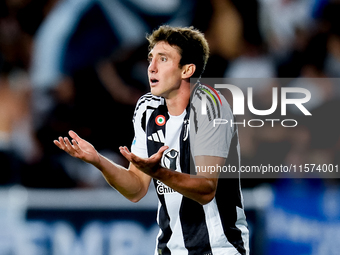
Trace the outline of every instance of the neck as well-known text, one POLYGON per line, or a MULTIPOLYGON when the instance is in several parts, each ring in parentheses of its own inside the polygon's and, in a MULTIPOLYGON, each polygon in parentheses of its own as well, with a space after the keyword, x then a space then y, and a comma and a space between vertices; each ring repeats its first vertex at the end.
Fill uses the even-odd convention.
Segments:
POLYGON ((169 113, 174 116, 177 116, 183 113, 187 106, 190 100, 190 83, 184 82, 186 83, 181 84, 181 85, 176 94, 177 95, 166 99, 167 108, 169 113))

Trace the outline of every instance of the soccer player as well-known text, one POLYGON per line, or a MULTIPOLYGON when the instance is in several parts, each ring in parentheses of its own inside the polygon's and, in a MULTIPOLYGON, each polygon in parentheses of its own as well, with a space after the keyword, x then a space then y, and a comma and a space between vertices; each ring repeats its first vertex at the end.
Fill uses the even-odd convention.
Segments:
POLYGON ((239 146, 237 129, 228 125, 213 126, 213 119, 218 118, 229 119, 233 117, 230 107, 224 97, 209 86, 202 85, 198 82, 190 82, 194 77, 199 78, 204 70, 209 54, 209 48, 203 34, 194 28, 183 28, 164 25, 160 27, 147 37, 149 44, 149 61, 148 74, 151 92, 141 97, 137 103, 133 119, 135 135, 130 152, 127 147, 120 147, 120 152, 130 163, 128 169, 116 164, 99 154, 91 144, 81 138, 73 131, 69 132, 72 142, 66 137, 53 141, 57 146, 71 155, 94 165, 101 171, 109 184, 129 200, 137 203, 147 193, 151 180, 154 180, 159 202, 157 221, 160 227, 155 254, 165 255, 169 254, 210 255, 249 254, 249 237, 240 188, 239 178, 221 178, 219 171, 190 171, 190 167, 200 166, 196 169, 205 169, 210 166, 223 166, 230 164, 239 166, 239 146), (206 114, 202 114, 202 105, 204 105, 206 114), (207 103, 202 104, 203 97, 207 103))

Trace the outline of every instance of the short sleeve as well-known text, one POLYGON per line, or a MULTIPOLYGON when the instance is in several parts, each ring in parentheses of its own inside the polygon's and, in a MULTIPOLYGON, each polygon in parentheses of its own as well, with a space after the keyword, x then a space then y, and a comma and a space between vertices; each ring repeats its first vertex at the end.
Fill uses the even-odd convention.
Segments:
POLYGON ((218 119, 222 119, 223 121, 218 122, 217 119, 210 116, 201 114, 201 104, 199 100, 195 107, 196 112, 192 116, 190 123, 190 130, 191 148, 193 156, 215 156, 219 157, 228 158, 228 156, 232 138, 234 135, 234 127, 230 125, 233 120, 233 115, 231 111, 230 107, 228 103, 223 96, 221 96, 222 104, 220 108, 220 115, 218 119), (225 123, 223 124, 217 124, 219 123, 225 123))

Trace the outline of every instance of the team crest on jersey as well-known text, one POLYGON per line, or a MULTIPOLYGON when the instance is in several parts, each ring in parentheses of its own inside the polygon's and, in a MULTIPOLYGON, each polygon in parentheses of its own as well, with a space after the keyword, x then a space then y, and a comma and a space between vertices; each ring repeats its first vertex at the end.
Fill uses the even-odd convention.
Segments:
POLYGON ((162 115, 158 115, 155 119, 155 123, 159 126, 161 126, 165 125, 166 121, 165 117, 162 115))
POLYGON ((164 152, 162 156, 161 163, 162 166, 168 169, 175 170, 177 169, 177 161, 179 153, 178 151, 172 148, 165 151, 164 152))

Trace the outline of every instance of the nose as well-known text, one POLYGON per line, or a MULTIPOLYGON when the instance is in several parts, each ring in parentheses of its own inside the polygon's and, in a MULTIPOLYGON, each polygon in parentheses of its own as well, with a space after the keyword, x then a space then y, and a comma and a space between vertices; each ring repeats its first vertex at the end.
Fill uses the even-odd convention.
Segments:
POLYGON ((152 59, 149 64, 148 71, 150 73, 155 73, 157 72, 157 68, 155 59, 152 59))

